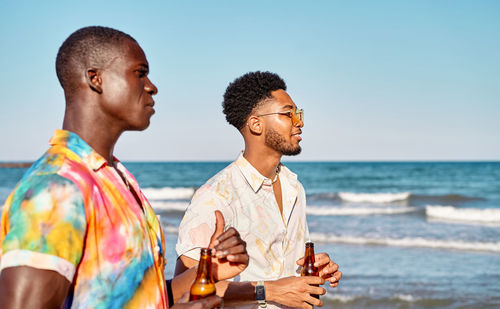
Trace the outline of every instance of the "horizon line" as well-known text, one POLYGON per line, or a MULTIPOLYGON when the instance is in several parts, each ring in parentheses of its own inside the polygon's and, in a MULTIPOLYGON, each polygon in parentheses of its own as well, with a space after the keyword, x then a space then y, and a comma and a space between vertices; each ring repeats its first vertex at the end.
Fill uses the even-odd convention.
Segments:
MULTIPOLYGON (((397 162, 406 163, 477 163, 500 163, 500 159, 379 159, 375 160, 373 159, 360 160, 354 159, 346 160, 342 159, 334 160, 316 160, 282 160, 282 162, 295 163, 399 163, 397 162)), ((121 162, 130 163, 225 163, 234 161, 234 158, 229 160, 121 160, 121 162)), ((36 161, 24 160, 0 160, 0 165, 17 164, 31 164, 36 161)))

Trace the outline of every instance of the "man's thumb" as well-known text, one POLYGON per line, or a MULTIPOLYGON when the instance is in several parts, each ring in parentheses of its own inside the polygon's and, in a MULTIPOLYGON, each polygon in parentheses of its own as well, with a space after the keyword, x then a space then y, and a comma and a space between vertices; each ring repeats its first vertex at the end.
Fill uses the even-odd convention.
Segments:
POLYGON ((224 233, 225 223, 225 221, 222 213, 218 210, 215 211, 216 222, 215 231, 210 240, 210 247, 214 246, 213 245, 213 243, 217 238, 219 236, 223 233, 224 233))

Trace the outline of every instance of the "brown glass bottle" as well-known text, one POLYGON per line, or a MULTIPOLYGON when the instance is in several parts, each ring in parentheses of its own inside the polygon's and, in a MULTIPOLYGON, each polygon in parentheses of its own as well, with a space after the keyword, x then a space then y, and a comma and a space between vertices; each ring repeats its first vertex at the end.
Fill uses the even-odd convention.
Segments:
MULTIPOLYGON (((305 250, 304 265, 302 269, 301 276, 319 276, 318 268, 314 266, 315 261, 314 250, 314 244, 311 242, 306 242, 305 246, 305 250)), ((312 296, 319 299, 319 295, 315 294, 311 294, 311 296, 312 296)))
POLYGON ((211 253, 211 249, 207 248, 202 248, 201 250, 200 259, 198 267, 196 279, 191 287, 190 292, 190 301, 201 299, 210 296, 215 295, 216 291, 215 284, 212 275, 211 253))

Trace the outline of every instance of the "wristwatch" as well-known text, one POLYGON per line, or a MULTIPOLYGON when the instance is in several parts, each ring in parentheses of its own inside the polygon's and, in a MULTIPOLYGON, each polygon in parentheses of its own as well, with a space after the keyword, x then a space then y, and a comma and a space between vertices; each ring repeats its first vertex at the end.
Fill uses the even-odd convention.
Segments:
POLYGON ((256 287, 256 299, 258 303, 260 308, 266 308, 267 306, 265 290, 264 281, 258 281, 256 287))

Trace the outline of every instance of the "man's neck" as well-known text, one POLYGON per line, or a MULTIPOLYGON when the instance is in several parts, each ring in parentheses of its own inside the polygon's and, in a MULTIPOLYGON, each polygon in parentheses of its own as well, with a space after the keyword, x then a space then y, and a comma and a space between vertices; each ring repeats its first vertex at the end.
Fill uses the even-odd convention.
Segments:
POLYGON ((268 178, 273 179, 276 174, 276 169, 280 162, 282 155, 275 151, 269 151, 255 150, 250 147, 246 147, 243 156, 259 173, 268 178))
POLYGON ((101 119, 93 112, 88 109, 79 108, 79 105, 75 104, 69 104, 66 108, 63 125, 63 129, 77 134, 81 138, 95 151, 105 158, 109 164, 113 164, 113 153, 115 144, 123 131, 107 125, 106 122, 101 119))

